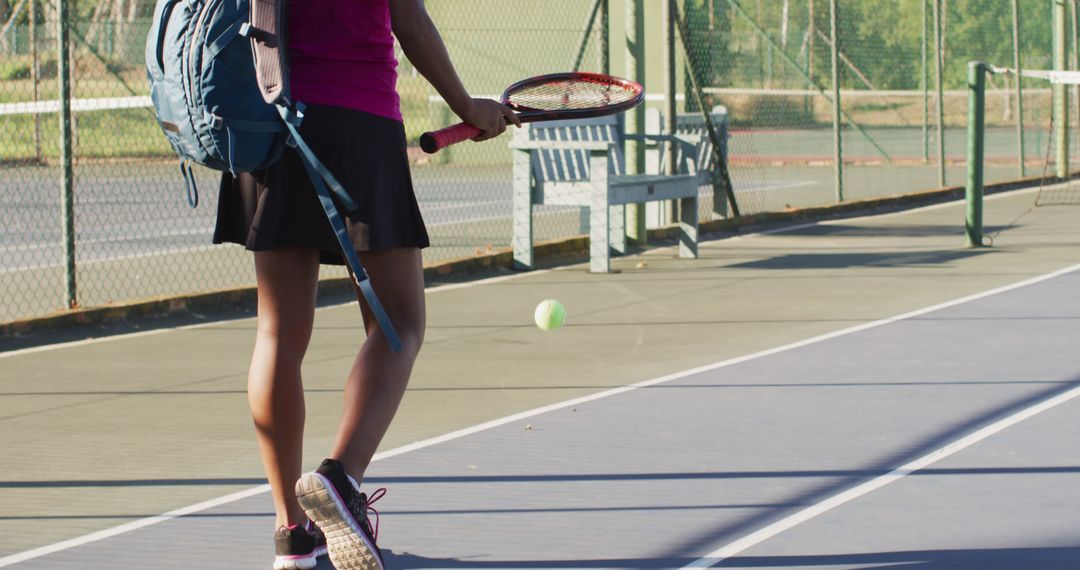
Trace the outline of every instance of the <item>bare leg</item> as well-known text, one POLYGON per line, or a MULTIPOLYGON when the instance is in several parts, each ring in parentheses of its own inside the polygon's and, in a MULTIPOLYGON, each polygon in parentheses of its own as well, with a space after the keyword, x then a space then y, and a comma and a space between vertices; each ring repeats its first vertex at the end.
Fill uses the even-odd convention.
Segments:
POLYGON ((301 372, 301 365, 312 334, 319 268, 319 251, 292 249, 258 252, 254 253, 258 292, 258 330, 248 378, 248 398, 263 462, 272 491, 276 514, 276 526, 304 523, 308 519, 296 500, 294 485, 301 473, 305 408, 301 372))
POLYGON ((422 257, 419 248, 401 248, 361 254, 362 262, 370 274, 373 286, 401 339, 404 348, 401 352, 393 353, 366 304, 360 296, 368 337, 362 346, 350 372, 344 394, 345 402, 344 411, 331 456, 344 464, 347 472, 359 482, 393 418, 403 397, 416 358, 422 344, 426 322, 422 257))

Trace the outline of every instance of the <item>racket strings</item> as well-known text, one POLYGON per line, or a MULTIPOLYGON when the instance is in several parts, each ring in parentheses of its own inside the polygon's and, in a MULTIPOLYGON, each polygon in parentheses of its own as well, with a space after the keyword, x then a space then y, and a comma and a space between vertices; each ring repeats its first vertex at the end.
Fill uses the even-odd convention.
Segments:
POLYGON ((523 86, 508 94, 506 103, 515 108, 551 111, 589 109, 625 104, 638 97, 639 92, 619 84, 580 80, 559 80, 523 86))

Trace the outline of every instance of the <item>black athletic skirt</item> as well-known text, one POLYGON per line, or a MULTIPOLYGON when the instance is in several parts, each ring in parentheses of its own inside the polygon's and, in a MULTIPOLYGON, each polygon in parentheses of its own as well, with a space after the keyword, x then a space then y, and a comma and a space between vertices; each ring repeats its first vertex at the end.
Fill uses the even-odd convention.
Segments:
MULTIPOLYGON (((299 130, 317 157, 338 180, 359 206, 358 210, 347 216, 339 204, 353 246, 358 251, 374 251, 402 247, 427 248, 429 239, 414 193, 407 156, 404 126, 399 121, 355 110, 329 106, 309 105, 299 130)), ((235 177, 226 172, 221 179, 214 243, 238 243, 253 251, 293 248, 319 249, 322 263, 344 265, 340 246, 296 150, 287 146, 280 161, 265 170, 235 177)))

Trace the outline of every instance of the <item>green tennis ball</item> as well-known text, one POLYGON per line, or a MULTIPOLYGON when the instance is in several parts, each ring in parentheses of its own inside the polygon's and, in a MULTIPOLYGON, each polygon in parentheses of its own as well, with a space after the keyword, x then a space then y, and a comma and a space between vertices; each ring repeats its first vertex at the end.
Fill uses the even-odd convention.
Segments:
POLYGON ((562 326, 565 318, 565 309, 561 303, 554 299, 546 299, 538 304, 535 310, 534 319, 537 326, 544 331, 556 329, 562 326))

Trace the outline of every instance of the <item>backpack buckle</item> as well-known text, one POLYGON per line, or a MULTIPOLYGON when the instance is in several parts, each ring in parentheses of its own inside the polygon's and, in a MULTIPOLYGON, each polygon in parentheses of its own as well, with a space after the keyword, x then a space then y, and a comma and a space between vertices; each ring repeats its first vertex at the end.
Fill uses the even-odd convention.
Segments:
POLYGON ((223 118, 220 116, 211 114, 209 117, 209 121, 210 127, 214 130, 220 130, 223 126, 223 118))

